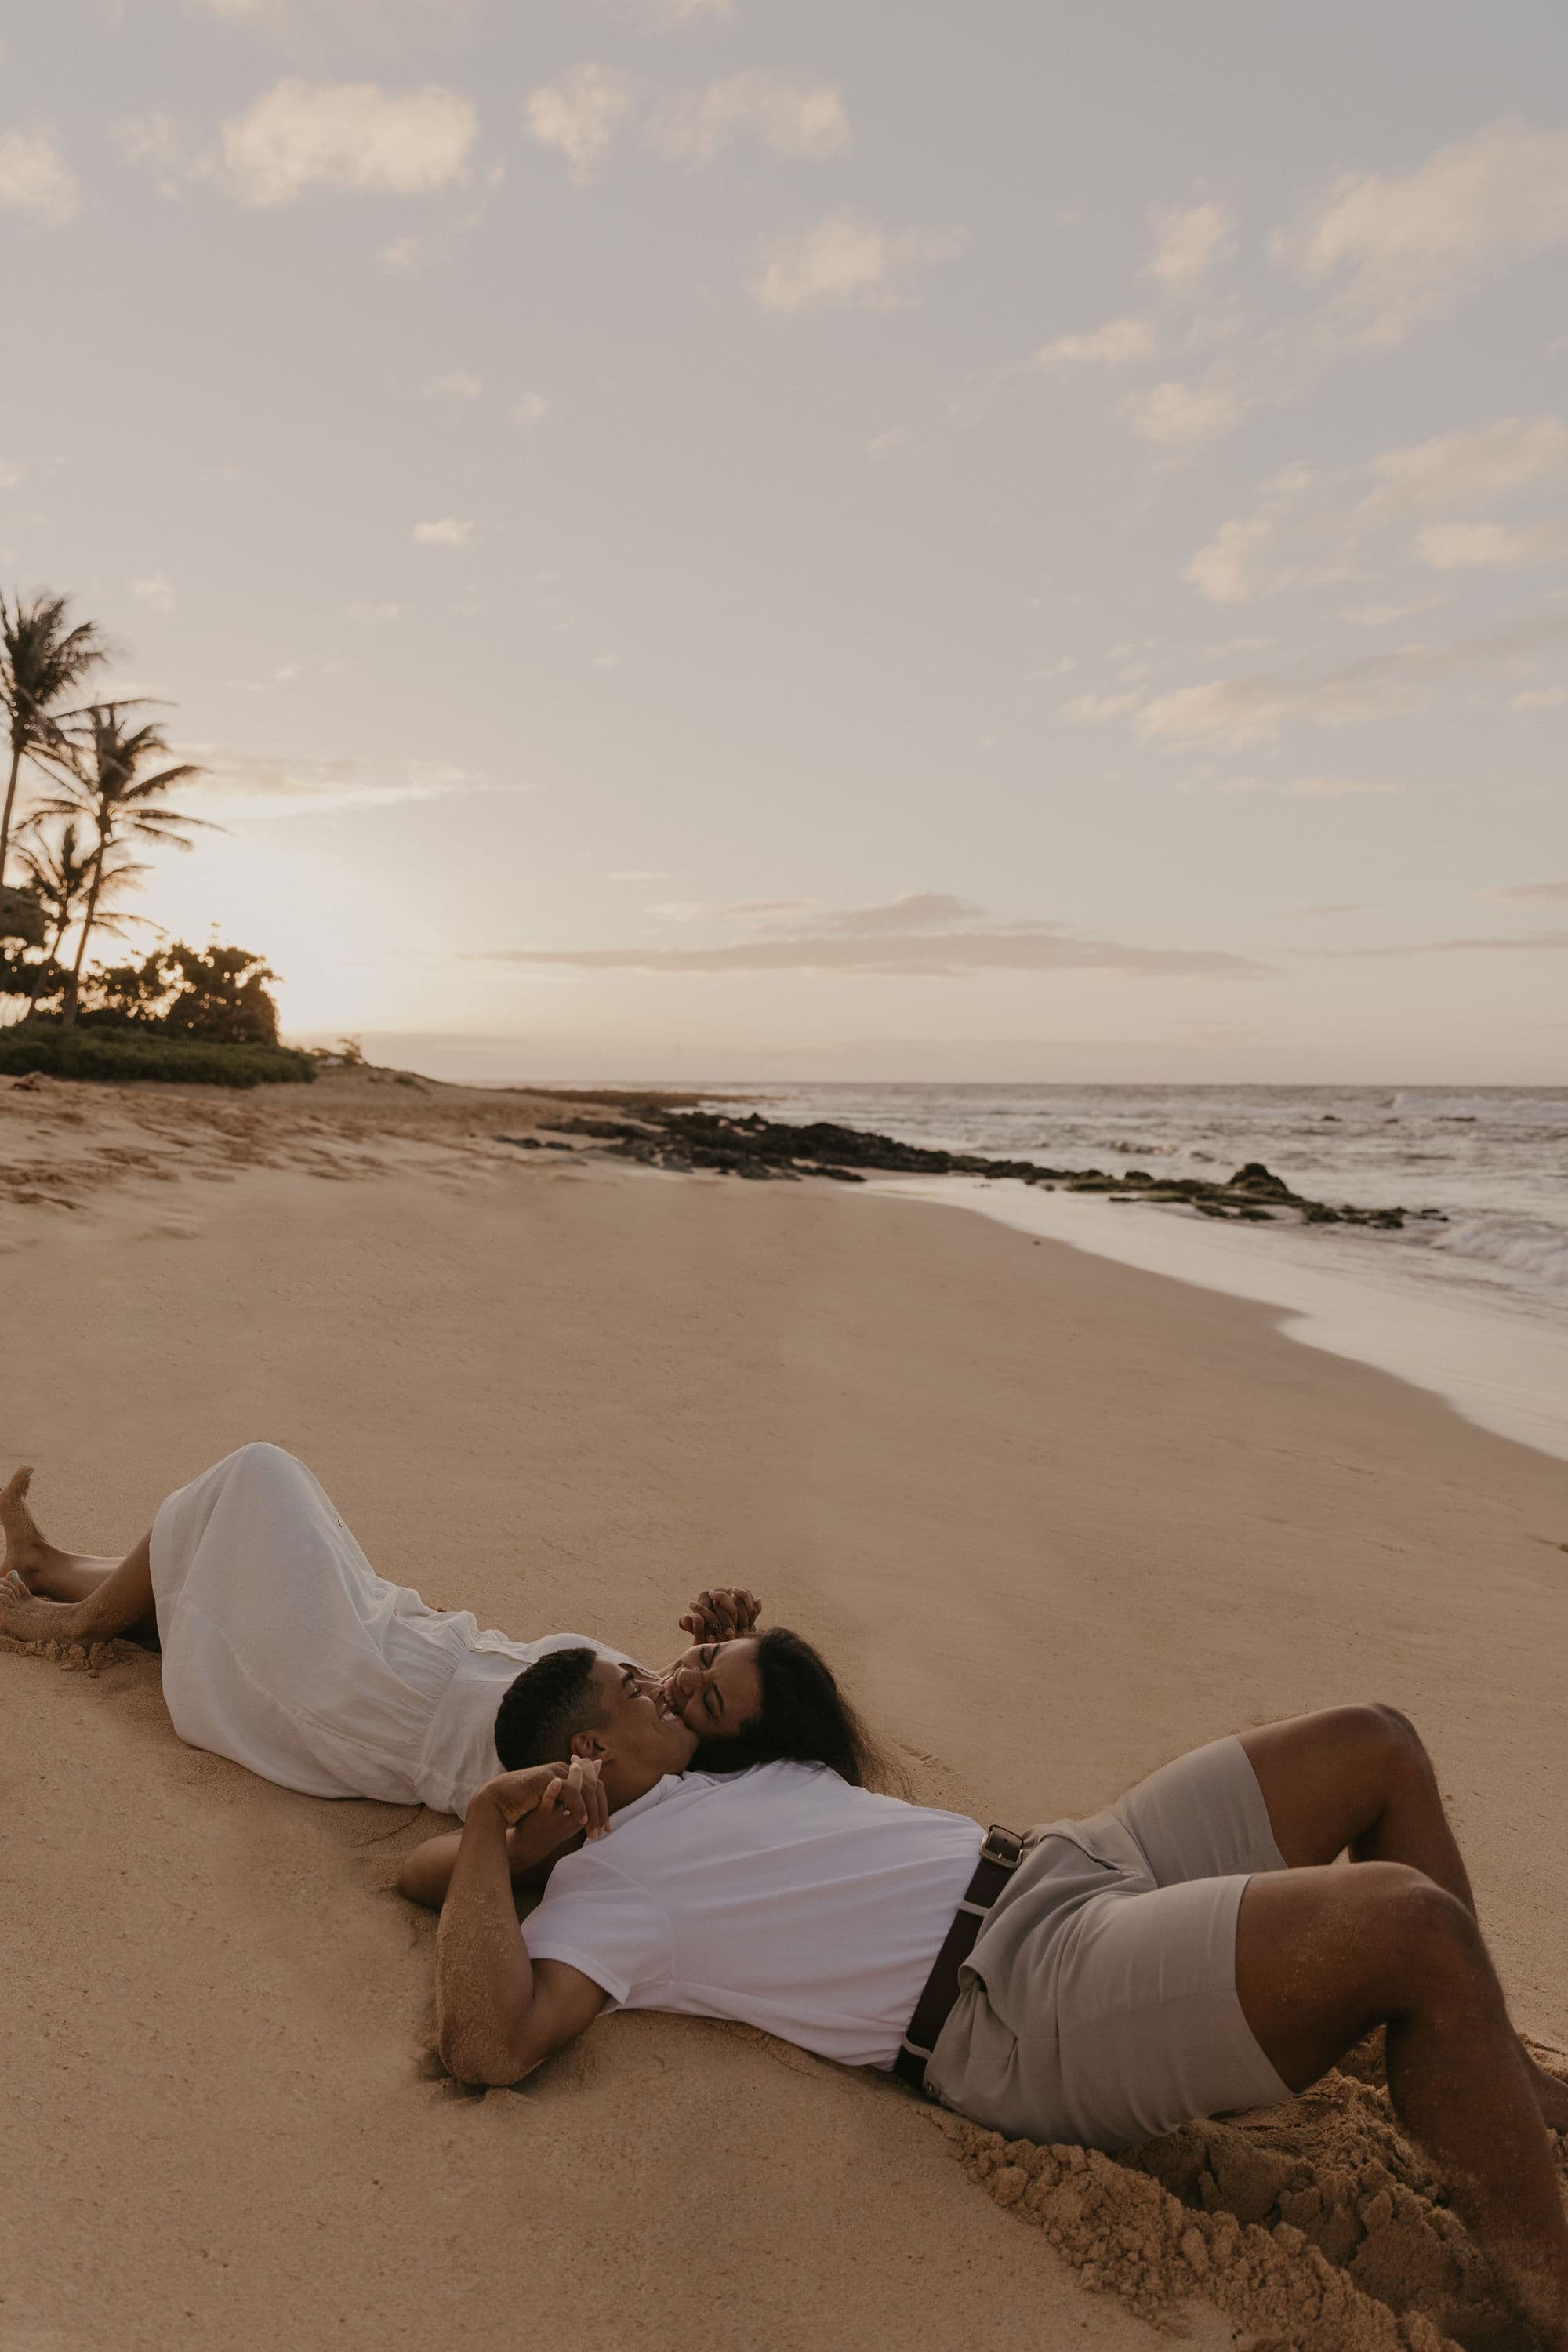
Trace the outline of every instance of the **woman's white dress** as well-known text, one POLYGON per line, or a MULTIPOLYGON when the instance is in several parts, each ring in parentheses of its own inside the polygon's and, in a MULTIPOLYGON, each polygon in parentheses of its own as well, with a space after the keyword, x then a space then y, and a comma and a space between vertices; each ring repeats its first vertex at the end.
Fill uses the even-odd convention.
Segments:
POLYGON ((163 1501, 152 1529, 151 1559, 166 1703, 178 1736, 287 1787, 323 1798, 367 1798, 461 1815, 473 1790, 501 1770, 492 1738, 495 1714, 506 1689, 522 1668, 550 1651, 580 1643, 617 1661, 624 1654, 585 1636, 562 1633, 528 1643, 479 1629, 471 1612, 445 1613, 377 1576, 313 1475, 291 1454, 268 1444, 244 1445, 163 1501))

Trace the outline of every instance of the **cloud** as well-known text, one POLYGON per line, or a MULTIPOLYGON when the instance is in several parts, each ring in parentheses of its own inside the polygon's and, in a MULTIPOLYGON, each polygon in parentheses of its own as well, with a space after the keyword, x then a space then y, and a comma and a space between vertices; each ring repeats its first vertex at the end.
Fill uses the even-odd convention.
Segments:
POLYGON ((475 526, 473 521, 449 516, 437 520, 420 521, 414 526, 411 536, 416 544, 456 549, 468 543, 475 526))
POLYGON ((812 930, 827 934, 875 935, 889 932, 900 934, 918 929, 933 929, 984 919, 984 908, 952 893, 930 891, 905 894, 890 901, 845 909, 812 909, 809 901, 779 902, 780 911, 813 913, 812 930))
POLYGON ((688 924, 742 924, 749 928, 775 924, 781 919, 798 919, 813 912, 814 902, 804 898, 774 899, 751 898, 730 901, 685 900, 656 902, 646 911, 661 920, 688 924))
POLYGON ((633 88, 627 77, 615 69, 585 62, 530 93, 523 110, 527 134, 539 143, 557 150, 566 159, 574 184, 584 186, 598 176, 618 129, 633 105, 633 88))
MULTIPOLYGON (((1184 576, 1215 602, 1243 603, 1289 588, 1345 579, 1357 569, 1365 543, 1405 520, 1514 498, 1555 479, 1568 479, 1568 425, 1555 415, 1506 419, 1380 452, 1363 466, 1324 479, 1296 465, 1264 484, 1251 513, 1228 520, 1187 565, 1184 576)), ((1415 551, 1433 569, 1513 568, 1549 558, 1568 538, 1561 523, 1533 524, 1524 533, 1469 520, 1425 529, 1415 551)), ((1385 618, 1422 608, 1415 605, 1386 607, 1385 618)))
MULTIPOLYGON (((1140 977, 1255 977, 1267 968, 1246 958, 1216 950, 1146 948, 1065 935, 1059 926, 1043 922, 1001 923, 949 893, 913 893, 889 902, 850 909, 821 910, 791 927, 770 925, 757 935, 713 947, 640 945, 621 948, 496 950, 479 960, 521 966, 691 974, 793 971, 906 977, 963 978, 984 971, 1111 971, 1140 977)), ((796 908, 797 902, 743 902, 737 908, 700 911, 751 920, 796 908)))
POLYGON ((400 617, 403 608, 399 604, 389 602, 381 603, 355 602, 346 607, 347 616, 357 624, 366 626, 385 625, 400 617))
POLYGON ((140 601, 155 610, 166 612, 174 610, 176 602, 173 585, 166 574, 160 572, 133 578, 130 583, 132 593, 140 601))
POLYGON ((1517 709, 1558 708, 1568 701, 1568 688, 1559 687, 1521 692, 1512 698, 1512 707, 1517 709))
POLYGON ((0 463, 0 488, 13 488, 18 487, 24 478, 22 468, 9 463, 0 463))
POLYGON ((520 429, 529 429, 540 423, 548 413, 549 402, 541 394, 535 392, 523 394, 515 404, 511 412, 513 424, 520 429))
POLYGON ((111 126, 111 141, 125 163, 149 171, 158 194, 170 199, 179 196, 196 169, 187 136, 174 119, 166 113, 154 110, 140 115, 121 118, 111 126))
POLYGON ((1104 695, 1088 694, 1072 698, 1065 707, 1066 714, 1072 719, 1085 722, 1095 721, 1116 716, 1135 707, 1142 698, 1138 691, 1119 695, 1104 695))
POLYGON ((1521 952, 1568 950, 1568 928, 1513 936, 1462 937, 1385 947, 1332 951, 1342 954, 1384 957, 1397 957, 1447 953, 1490 952, 1521 952))
POLYGON ((437 393, 458 400, 469 401, 479 398, 484 391, 483 380, 477 375, 461 371, 454 371, 435 381, 433 390, 437 393))
POLYGON ((633 0, 634 12, 648 28, 658 30, 679 30, 705 22, 728 20, 733 14, 734 0, 633 0))
POLYGON ((224 161, 241 196, 258 207, 295 201, 309 189, 405 194, 429 193, 463 177, 477 132, 476 111, 468 98, 436 85, 398 95, 372 83, 318 83, 286 79, 262 96, 247 112, 223 124, 224 161))
POLYGON ((1496 887, 1478 893, 1481 898, 1497 902, 1508 902, 1530 904, 1568 904, 1568 879, 1558 881, 1496 887))
POLYGON ((256 753, 225 744, 197 743, 180 746, 180 757, 203 768, 202 789, 207 793, 275 799, 307 799, 322 793, 340 793, 363 779, 366 763, 357 757, 301 755, 288 758, 256 753))
POLYGON ((1405 789, 1400 783, 1349 778, 1334 775, 1310 775, 1280 782, 1237 776, 1217 782, 1205 788, 1220 795, 1254 794, 1298 799, 1334 799, 1396 795, 1405 789))
POLYGON ((1436 570, 1517 570, 1549 561, 1568 546, 1568 518, 1514 529, 1499 523, 1458 523, 1429 526, 1419 533, 1415 548, 1422 560, 1436 570))
POLYGON ((1283 560, 1275 553, 1275 541, 1287 531, 1301 536, 1301 519, 1314 478, 1307 468, 1297 464, 1265 482, 1253 513, 1224 521, 1213 541, 1195 552, 1183 575, 1213 602, 1238 604, 1302 581, 1345 576, 1342 558, 1330 558, 1325 570, 1321 554, 1312 562, 1283 560))
POLYGON ((0 133, 0 205, 35 214, 37 217, 63 224, 76 209, 77 184, 50 132, 40 131, 0 133))
POLYGON ((1353 625, 1368 628, 1380 628, 1437 608, 1446 601, 1440 594, 1400 603, 1373 603, 1361 606, 1345 608, 1340 616, 1353 625))
POLYGON ((1295 283, 1267 304, 1216 296, 1211 289, 1237 244, 1232 215, 1218 199, 1156 205, 1150 211, 1152 242, 1139 273, 1140 291, 1164 297, 1152 320, 1131 315, 1047 345, 1035 362, 1051 368, 1086 363, 1134 367, 1152 358, 1160 343, 1160 310, 1185 302, 1196 305, 1184 330, 1186 349, 1215 355, 1195 382, 1171 377, 1122 402, 1114 413, 1124 427, 1159 447, 1187 450, 1220 439, 1254 409, 1297 403, 1345 359, 1394 347, 1427 320, 1444 317, 1495 274, 1568 242, 1568 130, 1540 131, 1526 123, 1502 121, 1444 148, 1405 175, 1347 173, 1269 239, 1270 257, 1295 283))
POLYGON ((1235 237, 1232 218, 1225 205, 1207 200, 1188 205, 1155 205, 1149 214, 1154 240, 1142 272, 1174 296, 1192 294, 1213 267, 1234 250, 1235 237))
POLYGON ((1372 459, 1369 469, 1374 483, 1358 509, 1362 520, 1371 522, 1490 503, 1543 480, 1568 477, 1568 423, 1549 414, 1532 418, 1508 417, 1486 425, 1449 433, 1413 446, 1387 450, 1372 459))
POLYGON ((1172 450, 1194 447, 1220 438, 1233 429, 1244 411, 1237 387, 1215 374, 1203 383, 1186 383, 1170 378, 1122 402, 1121 415, 1139 438, 1172 450))
POLYGON ((493 784, 447 762, 405 761, 401 775, 376 774, 365 760, 357 756, 268 755, 225 744, 199 743, 180 745, 179 755, 205 771, 199 784, 186 789, 223 803, 226 814, 254 817, 282 817, 326 814, 350 809, 429 802, 466 793, 522 791, 527 786, 493 784))
POLYGON ((913 283, 926 270, 955 256, 963 243, 962 232, 888 232, 861 216, 841 212, 826 217, 807 231, 774 239, 764 247, 750 291, 761 308, 777 316, 797 316, 810 310, 860 308, 883 310, 910 306, 918 299, 913 283))
POLYGON ((1130 315, 1110 320, 1097 329, 1059 336, 1036 352, 1032 365, 1048 373, 1082 365, 1123 366, 1152 355, 1157 342, 1152 322, 1142 318, 1130 315))
POLYGON ((842 152, 850 145, 850 125, 840 93, 834 86, 761 68, 709 82, 702 89, 671 95, 655 111, 648 127, 649 142, 668 158, 695 163, 710 163, 738 138, 749 138, 778 155, 808 159, 823 158, 842 152))
POLYGON ((1370 345, 1393 348, 1427 319, 1447 315, 1466 295, 1509 265, 1546 252, 1568 239, 1568 131, 1541 131, 1521 121, 1503 121, 1441 149, 1407 175, 1347 173, 1271 243, 1273 258, 1307 284, 1325 288, 1352 335, 1370 345))
POLYGON ((1386 655, 1367 656, 1316 675, 1261 674, 1189 686, 1145 704, 1137 715, 1137 731, 1147 740, 1189 742, 1215 739, 1243 744, 1268 740, 1290 719, 1304 717, 1323 724, 1342 724, 1418 707, 1427 691, 1468 676, 1512 667, 1568 638, 1568 613, 1537 613, 1436 648, 1415 646, 1386 655))
MULTIPOLYGON (((331 0, 328 6, 320 0, 183 0, 186 13, 201 13, 258 36, 294 55, 333 50, 362 58, 373 53, 392 54, 426 47, 432 39, 448 39, 479 15, 484 0, 331 0)), ((114 6, 123 15, 126 0, 100 0, 100 7, 114 6)))

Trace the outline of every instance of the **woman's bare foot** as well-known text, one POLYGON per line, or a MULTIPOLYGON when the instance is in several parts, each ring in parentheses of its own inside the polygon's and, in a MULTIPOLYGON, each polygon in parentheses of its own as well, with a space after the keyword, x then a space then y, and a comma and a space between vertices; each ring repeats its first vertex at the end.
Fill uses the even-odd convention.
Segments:
POLYGON ((45 1599, 67 1602, 82 1601, 103 1581, 117 1564, 112 1558, 68 1552, 47 1541, 28 1507, 28 1496, 34 1472, 30 1465, 18 1469, 0 1492, 0 1530, 4 1533, 5 1548, 0 1574, 17 1573, 29 1591, 45 1599))
POLYGON ((0 1530, 4 1531, 5 1548, 0 1574, 17 1572, 30 1587, 36 1576, 47 1570, 54 1549, 42 1535, 26 1503, 34 1471, 31 1465, 18 1468, 0 1493, 0 1530))
POLYGON ((75 1641, 84 1637, 82 1604, 43 1598, 30 1590, 20 1572, 15 1570, 0 1579, 0 1634, 21 1642, 75 1641))

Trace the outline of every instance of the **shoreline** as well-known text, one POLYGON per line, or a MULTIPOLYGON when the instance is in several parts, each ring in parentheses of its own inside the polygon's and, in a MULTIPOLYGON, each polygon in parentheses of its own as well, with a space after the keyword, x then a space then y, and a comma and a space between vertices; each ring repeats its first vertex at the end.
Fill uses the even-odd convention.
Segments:
MULTIPOLYGON (((45 1527, 95 1551, 133 1541, 164 1492, 245 1439, 266 1435, 307 1459, 381 1571, 520 1636, 574 1625, 658 1661, 692 1591, 738 1577, 821 1643, 927 1802, 1016 1824, 1091 1812, 1169 1757, 1254 1722, 1354 1699, 1403 1706, 1432 1745, 1519 2025, 1555 2050, 1568 2042, 1562 1662, 1568 1650, 1568 1468, 1470 1425, 1401 1380, 1281 1338, 1276 1311, 882 1189, 653 1176, 549 1136, 552 1102, 342 1079, 288 1101, 5 1091, 0 1245, 14 1328, 48 1334, 47 1357, 0 1356, 0 1444, 39 1467, 34 1496, 45 1527)), ((723 2210, 728 2250, 704 2284, 715 2338, 786 2352, 818 2336, 957 2352, 978 2339, 1153 2352, 1184 2315, 1203 2352, 1244 2331, 1322 2352, 1428 2352, 1473 2306, 1429 2177, 1406 2162, 1376 2087, 1342 2084, 1217 2143, 1184 2134, 1160 2180, 1225 2177, 1213 2210, 1118 2163, 1094 2168, 1081 2217, 1049 2238, 1051 2180, 943 2131, 916 2101, 742 2029, 647 2013, 610 2019, 517 2094, 463 2099, 429 2069, 432 1928, 390 1892, 401 1857, 435 1819, 293 1796, 174 1740, 144 1654, 84 1673, 0 1650, 0 1747, 18 1898, 0 1922, 0 1962, 27 2030, 14 2039, 15 2160, 29 2185, 3 2312, 23 2336, 187 2352, 240 2336, 258 2352, 331 2339, 354 2352, 423 2352, 450 2333, 454 2294, 476 2345, 509 2343, 525 2309, 550 2352, 681 2352, 693 2253, 723 2210), (1347 2263, 1369 2228, 1340 2182, 1373 2162, 1409 2181, 1377 2256, 1441 2333, 1413 2338, 1347 2263), (1269 2180, 1323 2187, 1339 2300, 1331 2311, 1295 2225, 1275 2235, 1269 2180), (616 2231, 584 2229, 614 2182, 616 2231), (1176 2252, 1194 2228, 1210 2250, 1202 2273, 1176 2252), (1169 2258, 1133 2263, 1152 2218, 1169 2258)))
POLYGON ((1438 1396, 1475 1425, 1568 1460, 1568 1326, 1444 1266, 1447 1279, 1435 1278, 1421 1258, 1373 1239, 1445 1214, 1434 1209, 1331 1204, 1299 1194, 1261 1162, 1245 1162, 1227 1179, 1152 1178, 1144 1171, 1069 1170, 973 1151, 960 1145, 919 1144, 878 1129, 818 1120, 782 1121, 710 1100, 696 1112, 675 1100, 605 1093, 591 1115, 563 1108, 549 1124, 615 1158, 665 1171, 775 1181, 826 1180, 978 1211, 1005 1224, 1133 1266, 1285 1311, 1279 1328, 1289 1338, 1387 1372, 1438 1396), (1248 1226, 1240 1240, 1226 1228, 1248 1226))
MULTIPOLYGON (((1313 1236, 1299 1233, 1233 1236, 1177 1216, 1130 1217, 1099 1201, 957 1176, 879 1181, 877 1193, 938 1202, 1124 1265, 1224 1296, 1280 1309, 1278 1329, 1293 1341, 1372 1368, 1439 1398, 1473 1426, 1568 1462, 1568 1330, 1519 1305, 1464 1292, 1456 1285, 1421 1284, 1407 1264, 1384 1254, 1384 1244, 1367 1242, 1362 1265, 1311 1261, 1313 1236)), ((1338 1234, 1333 1244, 1342 1253, 1351 1245, 1338 1234)))

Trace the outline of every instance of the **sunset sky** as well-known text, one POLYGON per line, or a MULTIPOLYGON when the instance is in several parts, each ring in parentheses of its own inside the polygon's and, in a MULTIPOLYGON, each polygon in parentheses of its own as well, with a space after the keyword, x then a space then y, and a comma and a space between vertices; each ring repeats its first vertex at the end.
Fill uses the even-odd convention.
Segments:
POLYGON ((198 943, 214 927, 274 962, 287 1028, 454 1076, 1562 1081, 1568 1067, 1568 101, 1558 5, 1124 0, 55 0, 8 13, 0 78, 0 214, 9 334, 0 417, 0 581, 67 591, 118 640, 117 687, 167 697, 172 738, 211 773, 187 804, 227 829, 159 862, 138 910, 198 943))

